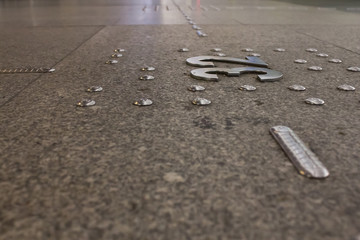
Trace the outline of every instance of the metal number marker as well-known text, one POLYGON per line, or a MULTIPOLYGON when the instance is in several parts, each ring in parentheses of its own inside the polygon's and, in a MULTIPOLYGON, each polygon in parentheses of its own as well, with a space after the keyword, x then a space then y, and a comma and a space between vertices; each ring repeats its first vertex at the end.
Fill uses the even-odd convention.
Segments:
POLYGON ((235 68, 231 69, 225 68, 204 68, 196 69, 191 71, 191 76, 196 79, 203 80, 214 81, 218 81, 218 76, 216 75, 217 73, 221 74, 221 73, 231 77, 234 76, 240 76, 241 74, 250 73, 258 73, 258 79, 263 82, 272 82, 281 79, 283 76, 283 74, 277 71, 265 68, 251 67, 244 67, 240 68, 235 68), (259 74, 264 74, 262 75, 259 74))
POLYGON ((188 58, 186 61, 187 64, 192 66, 201 67, 212 67, 216 66, 212 63, 213 61, 222 62, 233 63, 246 65, 262 67, 268 67, 268 64, 264 62, 264 61, 257 57, 251 56, 247 56, 246 59, 235 58, 229 57, 209 56, 198 56, 196 57, 188 58))
POLYGON ((216 75, 217 73, 221 74, 227 74, 230 69, 226 68, 201 68, 199 69, 195 69, 190 72, 191 76, 192 77, 199 80, 216 81, 218 81, 218 76, 216 75))
POLYGON ((275 126, 270 129, 270 132, 280 145, 292 162, 301 175, 304 175, 310 178, 325 178, 329 176, 329 172, 323 164, 319 160, 313 152, 308 148, 305 145, 297 135, 289 128, 285 126, 275 126))
POLYGON ((240 68, 236 68, 230 69, 229 73, 228 71, 228 76, 240 76, 240 74, 251 73, 256 73, 261 74, 263 75, 258 75, 258 79, 263 82, 273 82, 278 80, 282 78, 283 76, 283 74, 277 71, 266 68, 250 67, 242 67, 240 68))

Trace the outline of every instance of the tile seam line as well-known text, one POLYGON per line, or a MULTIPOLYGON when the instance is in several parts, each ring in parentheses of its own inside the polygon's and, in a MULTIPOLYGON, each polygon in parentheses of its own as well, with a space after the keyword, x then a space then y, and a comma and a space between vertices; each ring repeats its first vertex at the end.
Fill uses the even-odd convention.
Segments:
POLYGON ((310 37, 319 41, 321 41, 332 45, 339 48, 355 54, 358 55, 360 55, 360 53, 354 51, 346 48, 347 47, 343 47, 328 41, 318 38, 310 34, 306 33, 296 30, 295 32, 306 36, 310 37))
MULTIPOLYGON (((98 30, 93 34, 87 38, 82 42, 75 48, 63 57, 57 62, 51 67, 53 68, 57 66, 55 65, 57 65, 63 61, 74 52, 80 48, 82 46, 88 41, 95 36, 102 30, 106 27, 106 25, 102 25, 101 27, 99 26, 100 29, 98 30)), ((1 103, 0 108, 2 108, 6 105, 12 101, 26 89, 36 82, 38 80, 43 76, 43 74, 39 74, 41 75, 37 77, 31 81, 17 93, 2 104, 1 103)), ((46 74, 54 74, 52 73, 43 73, 46 74)))
POLYGON ((247 25, 242 22, 234 18, 231 18, 232 20, 241 25, 246 26, 244 25, 247 25))

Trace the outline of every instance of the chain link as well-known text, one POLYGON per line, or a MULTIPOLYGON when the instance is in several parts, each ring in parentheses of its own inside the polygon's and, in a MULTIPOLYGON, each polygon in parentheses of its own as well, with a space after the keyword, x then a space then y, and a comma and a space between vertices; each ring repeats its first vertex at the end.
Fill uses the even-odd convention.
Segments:
POLYGON ((50 73, 55 71, 55 69, 51 68, 33 68, 29 67, 31 68, 14 68, 4 69, 0 69, 0 74, 6 74, 23 73, 50 73))

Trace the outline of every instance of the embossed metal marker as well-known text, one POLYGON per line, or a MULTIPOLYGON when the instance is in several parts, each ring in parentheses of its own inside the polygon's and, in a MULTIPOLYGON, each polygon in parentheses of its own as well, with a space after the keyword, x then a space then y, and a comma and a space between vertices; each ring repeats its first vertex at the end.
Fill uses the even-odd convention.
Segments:
POLYGON ((196 57, 188 58, 186 61, 187 64, 192 66, 201 67, 213 67, 215 66, 213 62, 213 61, 222 62, 232 63, 248 65, 262 67, 268 67, 268 64, 264 62, 264 61, 257 57, 251 56, 247 56, 246 59, 235 58, 231 57, 208 56, 198 56, 196 57))
POLYGON ((310 178, 325 178, 329 176, 329 172, 323 164, 319 160, 313 152, 308 148, 305 145, 299 137, 289 128, 285 126, 275 126, 270 129, 270 132, 280 145, 292 162, 301 175, 306 176, 310 178))
POLYGON ((263 82, 271 82, 276 81, 282 78, 283 74, 277 71, 266 68, 250 67, 242 67, 240 68, 234 68, 230 69, 226 68, 205 68, 195 69, 191 71, 191 76, 196 79, 203 80, 214 81, 218 81, 218 76, 216 75, 217 73, 221 74, 225 74, 230 77, 235 76, 240 76, 241 74, 250 73, 255 73, 259 74, 258 79, 263 82))

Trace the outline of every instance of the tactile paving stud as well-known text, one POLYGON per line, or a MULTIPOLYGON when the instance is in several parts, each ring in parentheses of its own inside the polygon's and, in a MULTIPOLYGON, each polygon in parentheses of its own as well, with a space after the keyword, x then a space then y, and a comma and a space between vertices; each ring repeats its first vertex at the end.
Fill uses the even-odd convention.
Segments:
POLYGON ((192 101, 192 104, 202 106, 211 104, 211 101, 207 99, 198 97, 196 98, 192 101))
POLYGON ((312 66, 307 68, 309 69, 307 70, 316 71, 322 71, 323 70, 322 67, 318 66, 312 66))
POLYGON ((103 88, 100 86, 92 86, 87 89, 85 90, 88 92, 99 92, 103 91, 103 88))
POLYGON ((325 103, 325 101, 319 98, 314 98, 313 97, 305 99, 305 103, 312 105, 324 105, 325 103))
POLYGON ((344 91, 355 91, 356 90, 355 87, 352 86, 347 84, 344 84, 337 87, 337 89, 344 91))
POLYGON ((153 101, 147 98, 142 98, 138 100, 133 103, 134 105, 139 106, 149 106, 153 104, 153 101))
POLYGON ((295 84, 296 85, 292 85, 287 88, 291 90, 294 91, 304 91, 307 89, 305 87, 301 85, 295 84))
POLYGON ((76 104, 76 106, 83 107, 87 107, 94 106, 96 104, 94 100, 90 99, 84 99, 80 101, 76 104))

